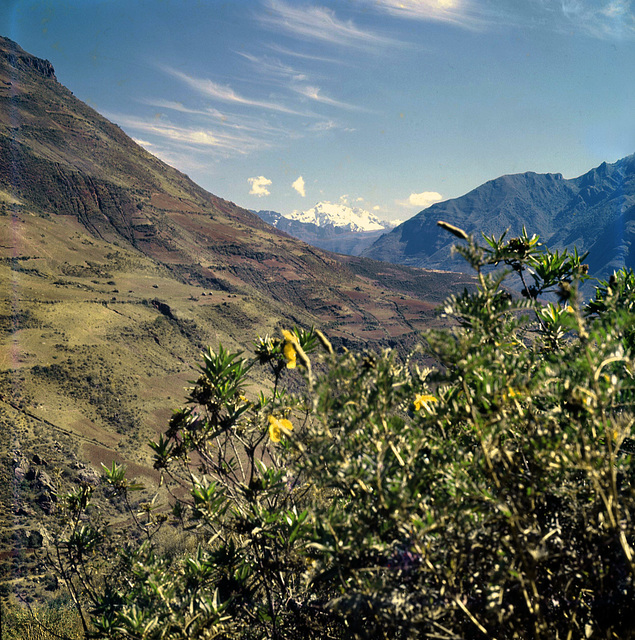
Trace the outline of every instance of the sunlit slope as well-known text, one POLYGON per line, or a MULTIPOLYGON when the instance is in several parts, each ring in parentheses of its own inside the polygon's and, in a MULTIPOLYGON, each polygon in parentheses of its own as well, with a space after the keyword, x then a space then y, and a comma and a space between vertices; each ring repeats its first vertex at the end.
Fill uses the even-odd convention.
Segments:
MULTIPOLYGON (((188 178, 143 150, 118 128, 76 98, 55 79, 53 67, 2 38, 0 42, 0 370, 0 415, 4 425, 4 446, 41 447, 52 456, 56 439, 68 460, 83 460, 95 464, 119 457, 139 464, 147 454, 146 439, 165 427, 171 411, 182 402, 188 381, 194 377, 202 348, 221 342, 230 349, 251 349, 254 337, 296 324, 321 327, 335 343, 404 348, 415 343, 421 329, 436 321, 434 307, 449 293, 471 281, 466 276, 422 271, 355 258, 342 258, 311 247, 267 225, 256 216, 201 189, 188 178)), ((139 470, 152 476, 146 464, 139 470)))

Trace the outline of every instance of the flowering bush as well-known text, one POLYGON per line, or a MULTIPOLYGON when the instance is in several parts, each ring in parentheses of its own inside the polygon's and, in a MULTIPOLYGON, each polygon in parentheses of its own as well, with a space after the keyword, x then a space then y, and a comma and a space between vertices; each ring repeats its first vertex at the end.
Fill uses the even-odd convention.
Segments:
POLYGON ((116 532, 97 519, 85 487, 70 496, 55 563, 93 634, 102 638, 519 638, 626 638, 635 637, 634 540, 633 340, 635 276, 625 269, 598 287, 591 303, 581 304, 577 287, 588 278, 582 255, 548 251, 535 237, 485 238, 482 245, 456 227, 443 225, 463 242, 457 249, 477 272, 478 288, 450 298, 443 308, 454 328, 427 332, 421 349, 402 362, 392 353, 337 353, 320 331, 284 330, 281 336, 258 339, 251 359, 240 354, 208 350, 185 407, 175 413, 165 434, 151 445, 166 485, 156 502, 135 503, 131 493, 139 489, 116 464, 105 472, 104 498, 125 503, 135 524, 118 546, 113 543, 116 532), (271 391, 250 396, 247 381, 252 366, 267 366, 272 376, 271 391), (165 539, 188 531, 190 549, 171 554, 165 539), (515 295, 503 286, 509 277, 517 277, 523 295, 515 295), (422 355, 434 358, 437 365, 422 369, 422 355))

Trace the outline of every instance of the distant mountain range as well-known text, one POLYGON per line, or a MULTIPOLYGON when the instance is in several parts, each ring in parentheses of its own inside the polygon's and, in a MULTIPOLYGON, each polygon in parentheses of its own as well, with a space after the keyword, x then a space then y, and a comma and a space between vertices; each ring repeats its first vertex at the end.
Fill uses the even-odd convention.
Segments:
POLYGON ((319 227, 332 226, 343 229, 357 232, 380 231, 385 230, 389 224, 383 222, 373 214, 359 207, 352 207, 342 203, 320 202, 310 209, 305 211, 295 211, 288 215, 289 219, 312 224, 319 227))
POLYGON ((487 182, 461 197, 434 204, 381 237, 361 254, 374 259, 419 267, 448 270, 466 270, 465 262, 451 255, 451 247, 457 239, 436 226, 437 220, 444 220, 474 234, 500 234, 509 228, 511 236, 519 234, 524 224, 529 233, 536 233, 552 248, 576 247, 582 251, 589 251, 588 261, 592 275, 606 278, 613 270, 624 266, 635 267, 635 250, 632 246, 635 239, 635 154, 611 164, 604 163, 579 177, 567 180, 560 174, 540 174, 531 172, 503 176, 487 182))
POLYGON ((359 255, 375 241, 396 225, 379 219, 372 213, 360 208, 341 203, 320 202, 306 211, 295 211, 285 216, 273 211, 253 211, 260 217, 273 226, 314 246, 338 253, 355 256, 359 255))

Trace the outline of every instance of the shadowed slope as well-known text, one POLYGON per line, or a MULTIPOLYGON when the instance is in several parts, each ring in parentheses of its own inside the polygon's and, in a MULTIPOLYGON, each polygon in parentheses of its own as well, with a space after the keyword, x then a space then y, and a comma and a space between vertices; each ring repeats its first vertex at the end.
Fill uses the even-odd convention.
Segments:
POLYGON ((606 277, 616 268, 635 265, 635 254, 630 252, 635 230, 635 156, 630 156, 612 164, 605 163, 575 179, 565 179, 559 174, 545 174, 527 173, 504 176, 488 182, 461 197, 432 205, 378 240, 363 254, 371 258, 428 268, 462 269, 465 265, 450 255, 452 239, 435 226, 438 219, 443 219, 471 233, 501 234, 508 228, 512 236, 518 235, 524 225, 530 233, 538 233, 553 249, 577 246, 580 251, 590 251, 590 265, 593 275, 606 277))

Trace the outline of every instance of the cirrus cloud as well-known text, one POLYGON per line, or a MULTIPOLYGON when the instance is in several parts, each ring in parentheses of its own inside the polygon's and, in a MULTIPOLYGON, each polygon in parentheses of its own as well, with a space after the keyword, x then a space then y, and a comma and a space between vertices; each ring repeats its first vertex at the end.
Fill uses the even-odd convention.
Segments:
POLYGON ((394 45, 398 42, 358 27, 352 21, 339 19, 333 10, 319 6, 299 6, 278 0, 268 0, 268 11, 260 16, 260 21, 264 24, 278 30, 283 30, 297 38, 315 40, 344 47, 372 48, 378 45, 394 45))
POLYGON ((336 100, 323 95, 320 88, 316 86, 298 86, 294 88, 296 92, 316 102, 340 108, 356 111, 367 111, 364 108, 348 103, 336 100))
POLYGON ((486 25, 485 12, 481 6, 473 0, 373 0, 373 7, 378 10, 401 18, 449 23, 458 26, 471 29, 480 29, 486 25))
POLYGON ((212 99, 227 103, 239 104, 238 105, 280 112, 293 115, 305 115, 284 105, 265 100, 251 99, 238 94, 232 87, 214 82, 210 79, 192 76, 168 66, 159 67, 166 73, 178 79, 198 93, 212 99))
POLYGON ((599 1, 589 0, 561 0, 560 7, 563 15, 568 21, 569 27, 573 26, 593 37, 604 39, 622 38, 631 39, 635 36, 635 13, 633 12, 631 0, 603 0, 599 1))

